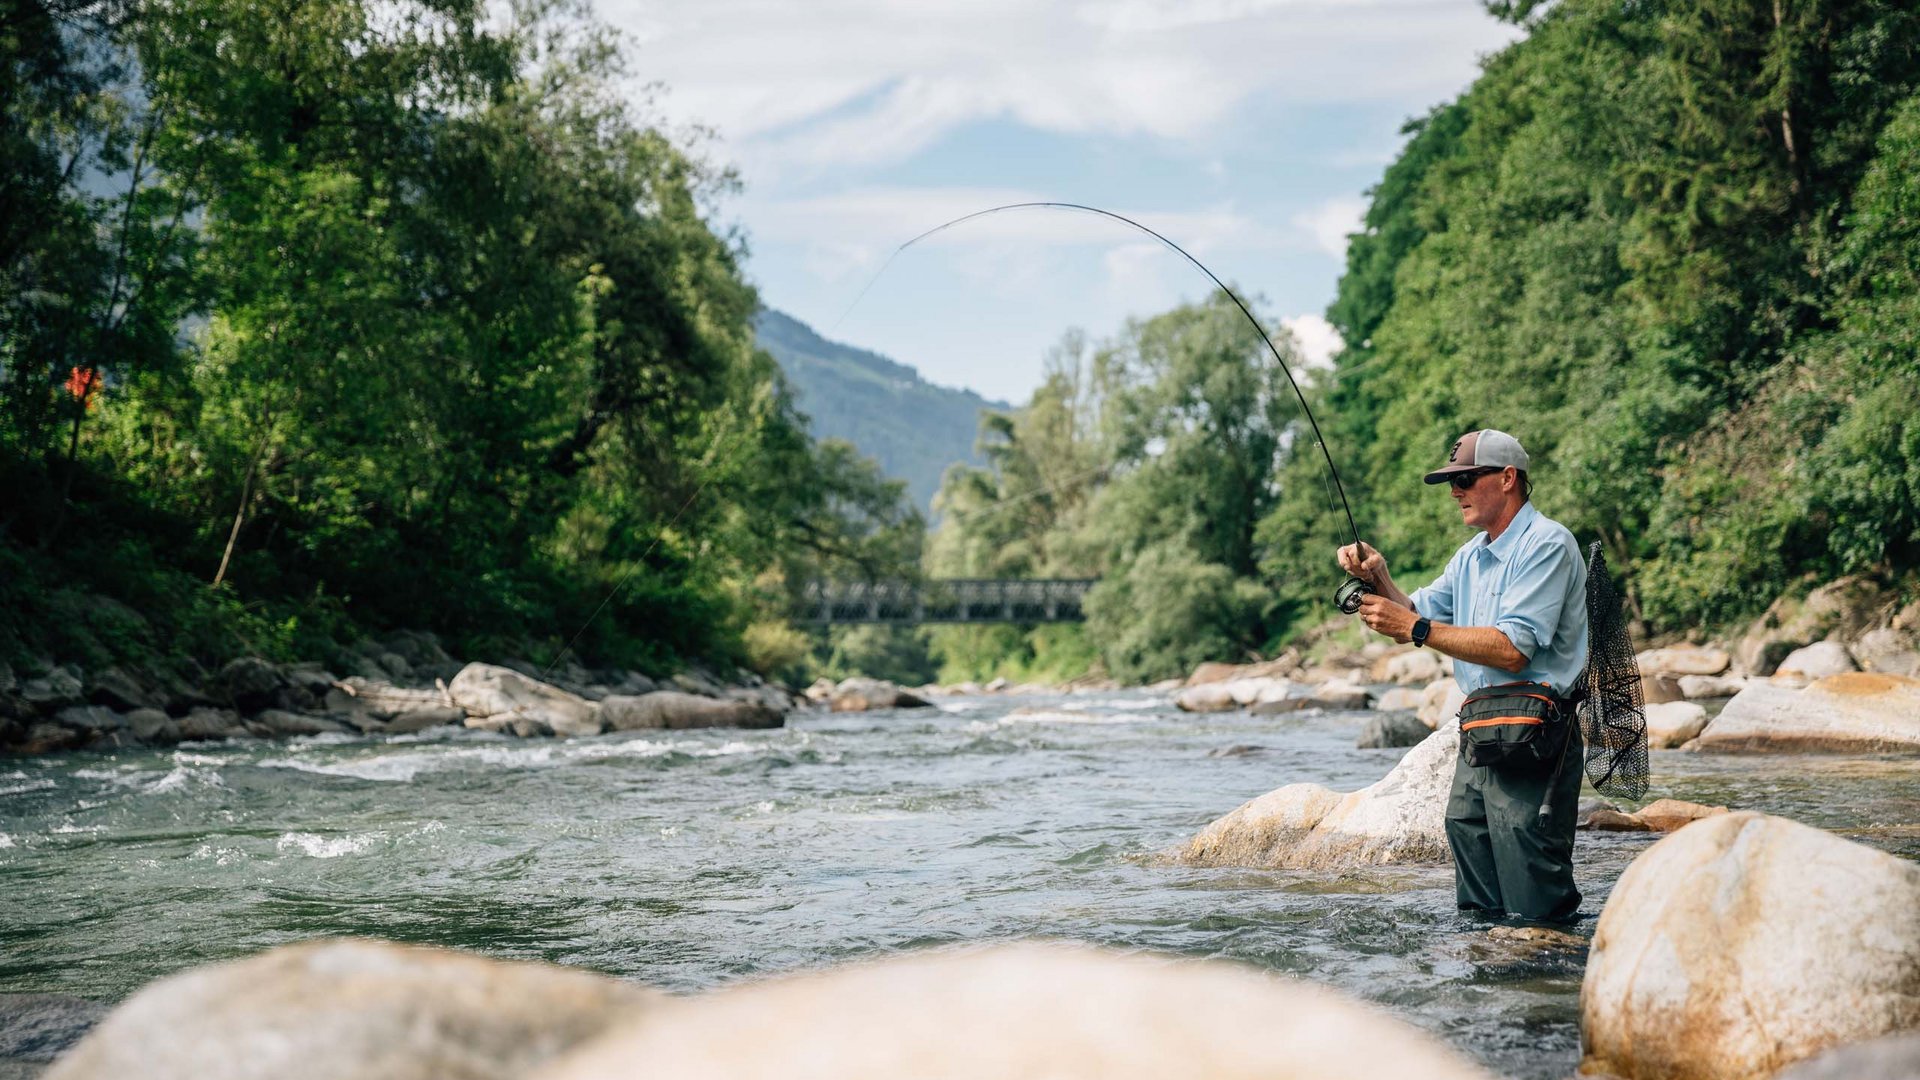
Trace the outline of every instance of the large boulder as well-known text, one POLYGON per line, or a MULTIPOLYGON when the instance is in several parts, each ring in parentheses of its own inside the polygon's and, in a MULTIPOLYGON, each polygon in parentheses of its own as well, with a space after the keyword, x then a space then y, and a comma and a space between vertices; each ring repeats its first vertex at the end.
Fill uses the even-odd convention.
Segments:
POLYGON ((448 951, 368 941, 339 940, 294 945, 236 962, 200 968, 153 983, 122 1004, 53 1067, 44 1080, 334 1080, 348 1077, 387 1080, 509 1080, 663 999, 660 994, 594 974, 541 964, 500 962, 448 951))
POLYGON ((1920 1025, 1920 866, 1796 822, 1742 811, 1699 820, 1650 847, 1618 879, 1596 928, 1581 994, 1584 1057, 1580 1072, 1632 1080, 1760 1080, 1829 1048, 1920 1025))
POLYGON ((1373 707, 1377 710, 1385 712, 1418 712, 1424 700, 1424 688, 1397 685, 1387 690, 1374 700, 1373 707))
POLYGON ((1648 747, 1655 749, 1667 749, 1679 747, 1699 736, 1708 723, 1705 706, 1689 701, 1650 704, 1645 706, 1648 747))
POLYGON ((1327 710, 1344 711, 1367 709, 1371 703, 1371 695, 1365 688, 1346 680, 1331 680, 1313 689, 1308 696, 1314 706, 1327 710))
POLYGON ((505 667, 471 662, 447 686, 453 704, 464 709, 470 718, 482 721, 483 729, 514 731, 517 735, 545 728, 560 736, 598 735, 604 728, 598 704, 505 667))
POLYGON ((1693 744, 1693 749, 1713 751, 1801 751, 1861 753, 1920 749, 1920 680, 1893 675, 1854 672, 1827 677, 1801 690, 1757 681, 1732 699, 1693 744))
POLYGON ((1306 1080, 1377 1080, 1388 1075, 1438 1080, 1490 1080, 1487 1074, 1423 1031, 1329 990, 1232 964, 1112 954, 1080 946, 1022 944, 902 957, 754 983, 675 1002, 545 1067, 534 1080, 624 1080, 641 1075, 696 1080, 971 1080, 1003 1077, 1060 1080, 1249 1080, 1260 1077, 1306 1080))
POLYGON ((1868 630, 1893 603, 1885 589, 1871 579, 1849 576, 1823 586, 1800 600, 1787 595, 1779 598, 1753 623, 1736 648, 1737 657, 1751 675, 1772 675, 1783 659, 1801 646, 1831 638, 1850 639, 1868 630))
POLYGON ((1205 827, 1173 856, 1188 865, 1307 869, 1343 868, 1392 863, 1445 863, 1451 857, 1444 831, 1444 812, 1458 748, 1458 723, 1450 721, 1408 752, 1385 778, 1366 788, 1344 795, 1314 783, 1288 785, 1252 800, 1205 827))
POLYGON ((778 727, 783 723, 782 714, 762 704, 747 701, 715 699, 676 691, 656 691, 638 696, 611 695, 600 703, 601 716, 613 730, 676 729, 719 727, 763 728, 778 727))
POLYGON ((831 710, 837 712, 914 708, 930 708, 932 704, 888 681, 866 678, 848 678, 837 686, 829 703, 831 710))
POLYGON ((1920 677, 1920 641, 1911 633, 1886 627, 1865 633, 1850 646, 1850 651, 1861 670, 1920 677))
POLYGON ((1693 645, 1679 645, 1644 651, 1636 657, 1638 667, 1643 674, 1654 673, 1678 676, 1711 676, 1723 674, 1731 666, 1732 658, 1725 650, 1713 647, 1693 645))
POLYGON ((349 697, 355 709, 384 720, 425 709, 439 709, 457 705, 447 691, 399 687, 387 681, 370 679, 360 676, 350 676, 335 683, 335 688, 349 697))

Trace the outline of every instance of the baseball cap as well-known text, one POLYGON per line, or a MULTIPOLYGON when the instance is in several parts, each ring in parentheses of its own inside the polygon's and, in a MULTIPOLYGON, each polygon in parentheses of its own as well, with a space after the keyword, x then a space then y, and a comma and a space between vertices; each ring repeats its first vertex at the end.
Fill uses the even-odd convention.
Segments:
POLYGON ((1437 484, 1445 482, 1454 474, 1480 469, 1513 467, 1523 471, 1529 469, 1529 458, 1517 439, 1507 433, 1492 429, 1483 429, 1465 434, 1452 445, 1446 466, 1424 475, 1424 483, 1437 484))

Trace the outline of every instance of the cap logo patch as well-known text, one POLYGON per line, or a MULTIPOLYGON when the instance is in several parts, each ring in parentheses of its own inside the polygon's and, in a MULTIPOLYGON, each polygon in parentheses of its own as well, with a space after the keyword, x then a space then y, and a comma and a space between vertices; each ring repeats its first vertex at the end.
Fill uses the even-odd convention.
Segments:
POLYGON ((1451 463, 1456 463, 1461 446, 1465 441, 1465 437, 1455 441, 1449 453, 1448 460, 1451 463))

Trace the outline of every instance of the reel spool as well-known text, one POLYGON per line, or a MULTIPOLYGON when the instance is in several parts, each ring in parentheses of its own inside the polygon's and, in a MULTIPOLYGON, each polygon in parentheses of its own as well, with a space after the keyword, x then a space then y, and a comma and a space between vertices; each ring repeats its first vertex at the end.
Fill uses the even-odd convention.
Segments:
POLYGON ((1357 613, 1365 596, 1373 594, 1375 590, 1370 583, 1362 579, 1350 576, 1337 590, 1334 599, 1335 606, 1344 614, 1353 614, 1357 613))

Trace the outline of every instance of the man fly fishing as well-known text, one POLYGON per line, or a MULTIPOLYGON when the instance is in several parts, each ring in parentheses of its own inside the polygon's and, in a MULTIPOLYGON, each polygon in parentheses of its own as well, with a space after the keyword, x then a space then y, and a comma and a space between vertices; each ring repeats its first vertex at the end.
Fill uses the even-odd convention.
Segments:
POLYGON ((1572 532, 1531 506, 1528 456, 1514 436, 1490 428, 1466 434, 1453 444, 1446 464, 1424 476, 1426 484, 1446 483, 1466 525, 1485 531, 1461 546, 1435 581, 1409 596, 1393 582, 1382 554, 1360 542, 1339 548, 1338 565, 1374 590, 1359 599, 1358 614, 1371 629, 1394 640, 1436 649, 1456 659, 1455 678, 1468 700, 1461 710, 1461 749, 1446 809, 1445 828, 1456 863, 1457 904, 1463 911, 1549 922, 1575 920, 1582 899, 1571 874, 1575 815, 1581 779, 1581 736, 1571 701, 1588 661, 1587 568, 1572 532))

